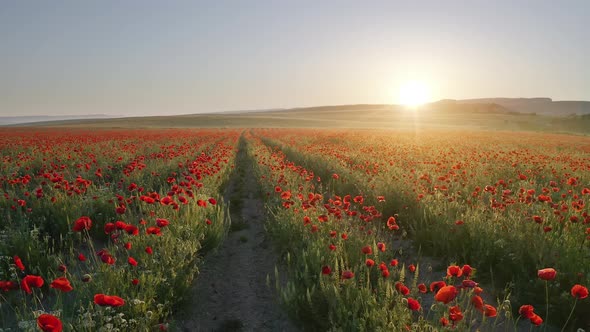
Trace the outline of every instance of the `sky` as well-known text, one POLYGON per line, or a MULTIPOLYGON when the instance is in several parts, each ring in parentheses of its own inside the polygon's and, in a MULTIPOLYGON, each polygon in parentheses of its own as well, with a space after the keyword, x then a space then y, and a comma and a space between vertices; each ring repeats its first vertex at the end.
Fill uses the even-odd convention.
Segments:
POLYGON ((421 81, 429 87, 431 100, 494 97, 549 97, 555 100, 590 100, 590 1, 451 1, 197 1, 78 1, 37 1, 20 0, 0 2, 0 116, 105 114, 112 115, 149 115, 368 103, 390 104, 399 102, 399 89, 409 81, 421 81))

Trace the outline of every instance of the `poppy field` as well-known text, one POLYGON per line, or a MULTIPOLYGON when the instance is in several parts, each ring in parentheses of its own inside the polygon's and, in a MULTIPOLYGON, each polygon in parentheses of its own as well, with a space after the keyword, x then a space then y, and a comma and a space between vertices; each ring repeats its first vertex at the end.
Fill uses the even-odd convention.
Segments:
POLYGON ((0 202, 0 327, 3 331, 128 331, 175 330, 174 314, 192 284, 207 253, 218 247, 231 227, 232 220, 224 193, 232 174, 244 165, 235 162, 238 150, 243 149, 258 187, 245 189, 257 193, 266 211, 265 230, 280 258, 267 280, 282 307, 302 330, 323 331, 537 330, 573 330, 590 328, 588 289, 590 282, 590 138, 578 136, 492 131, 426 131, 295 129, 234 129, 66 130, 48 129, 5 129, 0 131, 0 184, 3 192, 0 202))

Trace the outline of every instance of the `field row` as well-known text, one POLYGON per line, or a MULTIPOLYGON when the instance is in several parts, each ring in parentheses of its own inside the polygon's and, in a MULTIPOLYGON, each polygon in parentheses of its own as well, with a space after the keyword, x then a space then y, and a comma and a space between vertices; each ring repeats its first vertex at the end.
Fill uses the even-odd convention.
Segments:
POLYGON ((175 305, 184 295, 197 271, 199 257, 221 241, 229 223, 223 205, 222 188, 232 170, 239 131, 110 131, 88 132, 46 130, 33 132, 3 131, 0 135, 2 156, 0 183, 3 193, 0 208, 2 214, 0 251, 3 255, 0 264, 0 315, 3 327, 18 326, 19 330, 36 330, 37 326, 47 331, 57 331, 56 323, 69 331, 125 330, 137 331, 163 327, 175 305))
POLYGON ((166 329, 197 274, 202 257, 222 242, 232 223, 223 194, 230 178, 241 164, 235 162, 239 140, 259 186, 244 190, 260 191, 268 214, 265 227, 281 258, 287 273, 274 273, 275 287, 285 310, 301 328, 314 330, 377 331, 451 329, 509 330, 548 325, 572 329, 590 326, 586 285, 590 285, 590 210, 590 139, 572 136, 493 132, 448 132, 356 131, 301 129, 206 130, 107 130, 99 131, 0 130, 0 187, 3 195, 0 199, 0 328, 27 330, 126 331, 166 329))

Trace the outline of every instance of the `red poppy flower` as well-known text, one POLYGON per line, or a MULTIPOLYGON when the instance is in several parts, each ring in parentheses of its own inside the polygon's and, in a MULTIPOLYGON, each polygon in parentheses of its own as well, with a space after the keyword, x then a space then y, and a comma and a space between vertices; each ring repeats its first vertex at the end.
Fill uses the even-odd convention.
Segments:
POLYGON ((475 281, 467 279, 466 279, 462 281, 462 286, 466 288, 474 288, 478 286, 478 282, 477 284, 475 281))
POLYGON ((588 289, 581 285, 577 284, 573 286, 571 290, 571 295, 576 298, 581 299, 588 297, 589 293, 588 289))
POLYGON ((65 277, 60 277, 51 282, 50 287, 52 288, 61 290, 63 292, 69 292, 73 290, 73 288, 71 285, 69 280, 65 277))
POLYGON ((366 254, 367 255, 374 253, 372 251, 372 250, 371 246, 367 245, 368 246, 365 246, 361 249, 362 253, 366 254))
POLYGON ((448 326, 449 322, 447 318, 445 317, 441 317, 440 321, 441 325, 445 327, 448 326))
POLYGON ((163 205, 169 205, 173 203, 173 200, 168 196, 163 197, 160 201, 160 204, 163 205))
POLYGON ((13 289, 17 289, 18 288, 18 284, 14 282, 10 281, 0 281, 0 290, 7 292, 13 289))
POLYGON ((428 290, 425 284, 423 283, 422 283, 418 285, 418 288, 419 292, 424 294, 427 293, 428 290))
POLYGON ((409 298, 407 299, 408 303, 408 308, 409 308, 414 311, 416 311, 420 310, 421 306, 420 303, 416 300, 412 298, 409 298))
POLYGON ((484 313, 486 317, 495 317, 497 316, 497 312, 496 308, 488 304, 485 304, 484 307, 484 313))
POLYGON ((216 199, 212 198, 209 198, 208 201, 211 205, 216 205, 217 203, 216 199))
POLYGON ((455 323, 462 320, 464 316, 463 315, 459 306, 457 305, 450 308, 449 309, 449 318, 455 323))
POLYGON ((452 265, 447 268, 447 277, 453 276, 454 277, 460 277, 462 274, 462 269, 455 265, 452 265))
POLYGON ((409 271, 413 273, 415 272, 416 268, 414 264, 410 264, 408 267, 409 271))
POLYGON ((148 227, 146 231, 147 234, 150 234, 159 236, 163 235, 161 233, 161 229, 158 227, 148 227))
POLYGON ((139 279, 133 279, 132 282, 133 285, 138 285, 139 283, 139 279))
POLYGON ((102 262, 108 264, 108 265, 112 265, 115 263, 116 259, 105 250, 101 250, 98 254, 98 255, 101 259, 102 262))
POLYGON ((538 315, 533 313, 532 317, 530 319, 531 323, 537 326, 539 326, 543 323, 543 319, 539 316, 538 315))
POLYGON ((64 329, 62 323, 58 317, 48 314, 41 314, 37 319, 37 324, 40 329, 44 332, 60 332, 64 329))
POLYGON ((116 307, 123 306, 126 302, 121 298, 117 296, 112 296, 101 294, 96 294, 94 297, 94 303, 101 306, 109 306, 116 307))
POLYGON ((331 274, 331 272, 332 272, 330 267, 328 266, 323 266, 322 269, 322 274, 327 275, 331 274))
POLYGON ((146 253, 150 255, 153 254, 153 249, 150 247, 146 247, 145 250, 146 253))
POLYGON ((366 259, 366 262, 365 263, 367 267, 371 267, 375 265, 375 261, 371 259, 366 259))
POLYGON ((30 295, 32 292, 31 287, 34 287, 39 288, 43 286, 44 282, 44 281, 41 276, 27 275, 22 279, 21 284, 21 288, 30 295))
POLYGON ((443 281, 435 281, 437 282, 432 282, 430 285, 430 291, 434 293, 438 292, 440 289, 446 286, 446 283, 443 281))
POLYGON ((116 230, 116 227, 114 223, 110 223, 110 222, 105 224, 104 229, 105 234, 109 234, 116 230))
POLYGON ((389 217, 387 221, 387 225, 390 230, 397 230, 395 229, 396 227, 399 228, 396 223, 396 219, 393 217, 389 217))
POLYGON ((122 204, 116 208, 116 213, 119 214, 124 214, 126 210, 126 206, 123 204, 122 204))
POLYGON ((74 224, 73 231, 78 232, 79 232, 85 229, 89 231, 92 225, 92 222, 90 218, 86 216, 82 216, 76 220, 74 224))
POLYGON ((534 307, 531 305, 522 305, 519 309, 519 311, 518 311, 520 315, 528 319, 530 319, 533 317, 534 313, 534 307))
POLYGON ((473 269, 470 265, 464 264, 462 268, 462 273, 465 278, 467 278, 471 277, 472 271, 473 273, 473 269))
POLYGON ((484 304, 483 300, 480 296, 476 295, 472 297, 471 302, 474 306, 478 310, 483 312, 483 308, 484 304))
POLYGON ((138 262, 132 257, 128 257, 128 261, 129 265, 136 266, 138 265, 138 262))
POLYGON ((80 260, 81 262, 86 261, 86 257, 81 253, 79 253, 78 258, 79 262, 80 260))
POLYGON ((22 260, 19 258, 20 257, 15 255, 13 258, 14 262, 17 267, 18 268, 22 271, 26 270, 25 269, 25 266, 23 265, 22 260))
POLYGON ((386 247, 385 243, 379 242, 378 241, 377 246, 378 250, 382 252, 385 252, 386 251, 386 247))
POLYGON ((397 259, 393 259, 390 261, 390 265, 394 267, 398 265, 398 261, 397 259))
POLYGON ((455 299, 455 298, 458 293, 457 289, 453 286, 449 286, 445 286, 440 289, 436 294, 435 296, 435 300, 439 302, 444 302, 442 303, 447 304, 450 302, 455 299))
POLYGON ((161 218, 157 218, 156 221, 157 226, 160 227, 165 227, 169 225, 169 221, 166 219, 161 218))
POLYGON ((556 270, 552 268, 546 268, 538 271, 538 277, 543 280, 548 281, 555 279, 556 274, 556 270))
POLYGON ((406 286, 401 282, 396 282, 395 285, 395 289, 403 295, 408 295, 410 291, 408 287, 406 286))
POLYGON ((346 270, 342 272, 342 279, 350 279, 354 277, 354 273, 352 271, 346 270))
POLYGON ((139 235, 139 231, 138 227, 134 225, 129 224, 125 226, 125 230, 127 233, 127 234, 135 236, 139 235))

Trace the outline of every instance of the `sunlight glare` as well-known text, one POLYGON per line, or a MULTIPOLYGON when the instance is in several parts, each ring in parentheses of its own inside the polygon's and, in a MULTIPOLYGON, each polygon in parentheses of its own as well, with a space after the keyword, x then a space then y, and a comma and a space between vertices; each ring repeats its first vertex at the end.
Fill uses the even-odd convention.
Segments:
POLYGON ((403 105, 411 107, 416 107, 426 103, 430 100, 430 92, 428 86, 424 82, 418 81, 409 81, 402 85, 399 90, 399 96, 398 101, 403 105))

